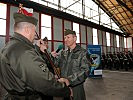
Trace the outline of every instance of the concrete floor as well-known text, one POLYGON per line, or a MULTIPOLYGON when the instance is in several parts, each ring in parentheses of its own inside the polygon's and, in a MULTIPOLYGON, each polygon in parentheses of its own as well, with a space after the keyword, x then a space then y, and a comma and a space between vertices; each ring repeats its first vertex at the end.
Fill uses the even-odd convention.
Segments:
POLYGON ((112 71, 104 70, 103 73, 103 78, 99 78, 95 79, 89 78, 87 79, 84 85, 85 86, 86 96, 87 100, 133 100, 133 72, 128 72, 112 71))
MULTIPOLYGON (((103 77, 101 78, 88 78, 85 83, 84 85, 86 94, 86 100, 133 100, 133 72, 116 71, 112 71, 104 70, 103 73, 103 77)), ((0 100, 2 100, 1 97, 2 96, 1 89, 0 91, 0 100)), ((58 98, 55 99, 54 97, 54 100, 62 100, 58 98)))

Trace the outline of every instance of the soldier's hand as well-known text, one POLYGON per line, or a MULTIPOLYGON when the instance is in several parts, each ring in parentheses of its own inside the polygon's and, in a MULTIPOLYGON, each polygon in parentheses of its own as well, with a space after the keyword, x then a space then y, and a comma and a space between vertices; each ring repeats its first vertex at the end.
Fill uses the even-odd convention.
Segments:
POLYGON ((37 41, 37 46, 39 46, 41 51, 44 52, 45 49, 47 49, 46 45, 44 45, 44 41, 41 39, 37 41))
MULTIPOLYGON (((68 87, 70 84, 70 83, 68 79, 64 78, 61 78, 57 80, 61 83, 65 83, 68 87)), ((71 87, 69 87, 70 91, 71 92, 70 97, 73 97, 73 92, 71 87)))
POLYGON ((57 55, 59 54, 55 52, 57 51, 52 51, 51 53, 53 57, 59 56, 57 55))
POLYGON ((42 39, 41 39, 37 40, 36 46, 37 45, 39 48, 41 45, 41 43, 42 39))
POLYGON ((65 83, 67 86, 70 85, 70 81, 69 83, 68 79, 65 78, 61 78, 57 80, 61 83, 65 83))
POLYGON ((47 49, 46 46, 42 45, 41 44, 40 49, 41 51, 45 53, 44 50, 47 49))

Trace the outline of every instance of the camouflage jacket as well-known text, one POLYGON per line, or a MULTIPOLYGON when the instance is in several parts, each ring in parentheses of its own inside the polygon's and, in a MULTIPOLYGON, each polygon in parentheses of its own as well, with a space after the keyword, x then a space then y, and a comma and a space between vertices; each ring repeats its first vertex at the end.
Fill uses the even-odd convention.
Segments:
MULTIPOLYGON (((0 82, 5 88, 9 93, 22 93, 27 89, 34 92, 34 91, 42 93, 45 95, 54 96, 69 96, 70 92, 69 88, 59 83, 51 77, 48 78, 49 71, 46 64, 46 61, 42 59, 38 53, 35 49, 34 46, 28 39, 17 33, 15 33, 8 43, 0 52, 0 82)), ((24 94, 22 95, 26 95, 28 94, 24 94)))
POLYGON ((82 48, 78 45, 70 52, 68 51, 70 50, 66 50, 62 51, 58 58, 57 63, 61 70, 61 77, 63 77, 67 78, 70 82, 70 87, 72 87, 73 95, 73 100, 86 100, 85 96, 85 92, 84 89, 83 84, 85 81, 88 75, 89 69, 89 62, 87 58, 87 54, 86 50, 82 48))
POLYGON ((58 67, 60 67, 61 71, 61 77, 64 77, 68 78, 71 84, 71 86, 74 86, 79 84, 83 82, 84 82, 87 77, 87 73, 89 69, 89 64, 88 60, 86 56, 87 56, 87 51, 79 46, 78 44, 70 53, 69 50, 65 50, 61 52, 61 53, 57 59, 58 59, 57 62, 58 67))

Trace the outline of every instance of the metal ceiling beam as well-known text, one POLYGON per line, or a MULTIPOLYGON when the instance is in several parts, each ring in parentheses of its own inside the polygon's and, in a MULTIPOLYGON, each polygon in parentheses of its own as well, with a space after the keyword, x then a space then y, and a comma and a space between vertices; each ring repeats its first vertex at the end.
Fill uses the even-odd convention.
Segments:
MULTIPOLYGON (((129 17, 127 13, 124 8, 122 7, 123 10, 124 11, 125 11, 125 14, 129 17)), ((126 19, 125 21, 129 24, 129 23, 126 19)), ((122 4, 122 2, 123 1, 119 0, 116 2, 121 1, 122 4)), ((128 30, 128 28, 126 26, 125 28, 128 30)), ((119 4, 122 6, 124 6, 119 3, 117 4, 119 4)), ((122 13, 121 14, 120 12, 121 16, 123 16, 122 13)), ((121 22, 124 24, 126 23, 121 22)), ((123 17, 124 19, 126 18, 124 17, 123 17)), ((131 20, 130 20, 131 22, 133 21, 131 20)), ((131 27, 130 25, 129 27, 131 27)), ((124 3, 123 2, 123 4, 124 4, 124 3)), ((128 10, 128 9, 127 8, 127 10, 128 10)), ((130 34, 130 33, 129 32, 129 34, 130 34)))
POLYGON ((58 0, 58 10, 61 10, 61 0, 58 0))
MULTIPOLYGON (((119 27, 121 24, 115 17, 116 21, 114 19, 115 23, 117 21, 116 25, 117 24, 119 27), (119 23, 119 24, 118 25, 118 23, 119 23)), ((123 29, 121 26, 120 28, 123 32, 127 30, 129 30, 126 28, 127 29, 123 29)), ((112 17, 113 20, 114 18, 113 14, 112 16, 109 17, 112 17)), ((130 34, 132 33, 128 33, 128 31, 127 31, 127 35, 130 34)), ((95 0, 93 1, 98 1, 101 2, 99 0, 95 0)), ((117 10, 117 6, 113 6, 116 8, 117 10)), ((107 3, 104 1, 103 1, 103 2, 107 3)), ((121 14, 120 11, 119 13, 121 14)), ((123 15, 122 16, 124 19, 123 15)), ((111 3, 111 0, 110 1, 111 3)), ((106 9, 107 9, 107 8, 106 7, 106 9)), ((122 9, 123 9, 123 8, 122 7, 122 9)), ((104 9, 103 8, 103 10, 104 10, 104 9)), ((113 10, 113 12, 114 12, 114 11, 113 10)), ((111 13, 111 12, 110 11, 110 13, 111 13)), ((128 15, 127 14, 127 16, 128 16, 128 15)), ((132 21, 131 20, 131 22, 132 22, 132 21)), ((128 22, 127 21, 127 23, 128 23, 128 22)))
POLYGON ((78 0, 76 1, 67 7, 62 10, 62 11, 65 10, 75 4, 81 0, 78 0))
MULTIPOLYGON (((115 7, 117 10, 123 18, 124 20, 125 18, 122 14, 118 9, 119 8, 116 8, 116 5, 115 7)), ((124 30, 128 30, 129 29, 127 27, 122 27, 126 29, 124 30)), ((119 20, 118 21, 119 23, 120 18, 121 17, 117 16, 119 20)), ((121 21, 120 23, 124 24, 125 23, 121 21)), ((110 1, 112 4, 114 3, 110 0, 110 1)), ((127 20, 126 21, 125 19, 126 23, 128 23, 127 20)), ((123 11, 125 11, 124 9, 123 9, 122 7, 123 11)), ((118 26, 121 28, 120 26, 121 24, 118 26)), ((127 13, 126 15, 128 16, 127 13)), ((128 32, 130 31, 126 31, 128 32)), ((118 2, 118 4, 119 4, 119 3, 118 2)), ((115 12, 114 11, 114 13, 115 13, 115 12)), ((126 13, 127 12, 125 12, 125 13, 126 13)), ((129 33, 129 34, 130 34, 131 33, 129 33)))
POLYGON ((85 0, 82 0, 82 10, 83 20, 85 17, 85 0))
MULTIPOLYGON (((101 9, 105 12, 106 12, 106 13, 110 18, 111 16, 111 18, 116 24, 116 25, 120 26, 122 24, 113 16, 115 15, 111 13, 101 2, 102 1, 96 0, 91 0, 93 1, 97 4, 98 4, 101 9), (107 14, 107 12, 108 12, 108 13, 107 14)), ((126 30, 122 29, 120 29, 124 32, 126 30)), ((103 2, 107 3, 104 1, 103 1, 103 2)), ((116 8, 116 7, 115 6, 115 8, 116 8)), ((114 12, 114 11, 113 10, 113 12, 114 12)))
POLYGON ((116 0, 118 3, 119 4, 126 8, 129 12, 130 10, 130 12, 133 16, 133 11, 124 3, 120 0, 116 0))
MULTIPOLYGON (((122 27, 124 27, 122 26, 127 27, 127 25, 130 25, 131 26, 132 24, 133 23, 129 24, 125 24, 119 26, 122 27)), ((128 28, 129 28, 129 27, 128 26, 128 28)), ((130 27, 130 28, 131 28, 132 27, 130 27)))

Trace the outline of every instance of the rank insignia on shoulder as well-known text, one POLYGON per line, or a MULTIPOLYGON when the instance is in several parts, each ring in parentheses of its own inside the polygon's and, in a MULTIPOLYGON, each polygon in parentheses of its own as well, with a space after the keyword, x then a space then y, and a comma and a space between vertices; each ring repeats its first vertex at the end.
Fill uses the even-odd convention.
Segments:
POLYGON ((42 70, 43 71, 45 72, 47 69, 45 65, 43 64, 42 64, 39 66, 42 70))

